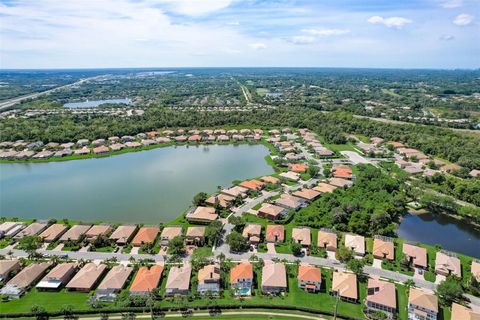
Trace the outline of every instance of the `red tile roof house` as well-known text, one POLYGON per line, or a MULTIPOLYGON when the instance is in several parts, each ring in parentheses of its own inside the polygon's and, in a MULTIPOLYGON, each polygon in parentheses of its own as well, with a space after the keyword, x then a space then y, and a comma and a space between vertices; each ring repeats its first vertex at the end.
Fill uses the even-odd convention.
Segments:
POLYGON ((143 244, 147 244, 154 243, 156 239, 159 232, 159 228, 157 227, 142 227, 138 232, 132 241, 132 245, 135 246, 142 246, 143 244))
POLYGON ((192 269, 190 265, 185 265, 181 267, 171 267, 168 275, 167 282, 165 288, 165 295, 169 296, 180 295, 184 295, 188 294, 189 290, 191 273, 192 269))
POLYGON ((352 179, 353 177, 353 173, 351 168, 347 166, 341 165, 334 165, 332 169, 334 177, 346 179, 352 179))
POLYGON ((149 294, 149 292, 158 287, 163 272, 164 266, 159 264, 155 264, 149 268, 145 266, 140 268, 137 273, 129 289, 129 293, 132 295, 145 295, 149 294))
POLYGON ((373 249, 373 254, 374 258, 380 259, 384 259, 388 260, 393 261, 395 257, 394 252, 394 242, 392 238, 381 236, 375 236, 374 238, 373 249))
POLYGON ((367 306, 367 310, 371 312, 380 311, 384 313, 388 313, 389 319, 393 319, 396 313, 397 308, 395 284, 388 282, 370 278, 367 285, 367 296, 365 301, 367 306))
POLYGON ((267 225, 265 238, 266 242, 275 243, 280 242, 284 242, 285 238, 285 227, 282 225, 267 225))
POLYGON ((261 207, 257 212, 258 217, 263 217, 268 219, 271 220, 276 220, 281 218, 287 214, 287 209, 286 209, 282 207, 267 203, 263 203, 261 207))
POLYGON ((335 252, 337 248, 337 237, 336 233, 332 230, 324 228, 322 228, 322 229, 318 231, 317 240, 317 245, 319 248, 323 248, 329 251, 335 252))
POLYGON ((95 154, 99 154, 108 153, 110 151, 109 147, 105 146, 98 146, 100 147, 96 147, 93 149, 93 153, 95 154))
POLYGON ((262 190, 265 186, 265 183, 262 182, 258 180, 252 179, 254 180, 249 180, 241 182, 239 185, 240 186, 248 189, 254 191, 258 191, 262 190))
POLYGON ((292 229, 292 241, 293 241, 300 244, 304 247, 309 247, 311 244, 311 236, 310 229, 307 227, 297 227, 292 229))
POLYGON ((417 288, 410 288, 408 296, 408 319, 428 320, 432 320, 437 319, 438 311, 438 301, 436 295, 429 293, 417 288))
POLYGON ((446 276, 453 275, 461 279, 461 264, 459 258, 454 254, 449 252, 441 251, 436 252, 435 267, 435 273, 446 276))
POLYGON ((66 286, 68 290, 84 292, 88 292, 92 290, 107 270, 107 265, 103 264, 96 265, 95 263, 87 263, 72 279, 66 286))
POLYGON ((304 164, 290 163, 288 165, 289 170, 294 172, 301 173, 305 173, 309 168, 309 166, 304 164))
POLYGON ((406 258, 410 265, 424 269, 428 268, 427 267, 427 250, 424 248, 413 245, 412 244, 404 243, 403 246, 403 252, 406 258))
POLYGON ((118 226, 116 230, 110 235, 109 239, 113 241, 118 245, 125 245, 130 241, 137 230, 137 226, 133 225, 120 225, 122 226, 118 226))
POLYGON ((249 262, 242 262, 237 265, 230 270, 230 284, 234 293, 234 295, 239 296, 251 296, 251 290, 253 283, 253 277, 254 277, 252 264, 249 262))
POLYGON ((310 292, 316 292, 320 291, 321 287, 321 272, 320 268, 307 264, 300 264, 299 266, 297 279, 298 283, 298 287, 304 290, 310 292))
POLYGON ((261 238, 260 237, 261 235, 262 225, 258 224, 250 223, 245 225, 242 235, 251 245, 256 245, 260 242, 261 238))
POLYGON ((70 281, 77 270, 77 263, 61 263, 54 267, 35 287, 39 290, 59 290, 63 286, 69 281, 70 281))
POLYGON ((101 301, 113 301, 124 287, 126 283, 133 271, 132 267, 121 265, 116 265, 109 271, 96 290, 95 297, 101 301))
POLYGON ((262 276, 261 285, 262 293, 274 295, 282 293, 287 290, 287 282, 286 269, 284 263, 276 263, 270 260, 266 260, 263 268, 262 269, 262 276))
POLYGON ((218 294, 220 290, 221 275, 220 270, 220 264, 212 264, 204 267, 198 271, 198 281, 197 292, 200 294, 218 294))
POLYGON ((342 300, 350 302, 358 302, 357 276, 353 273, 340 271, 334 271, 333 275, 332 284, 332 294, 336 296, 338 294, 342 300))

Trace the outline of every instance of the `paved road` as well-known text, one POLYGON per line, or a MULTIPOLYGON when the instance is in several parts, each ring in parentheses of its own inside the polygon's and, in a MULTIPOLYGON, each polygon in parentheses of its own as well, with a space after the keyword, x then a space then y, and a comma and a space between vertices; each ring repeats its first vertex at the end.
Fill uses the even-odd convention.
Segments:
POLYGON ((13 98, 0 102, 0 111, 1 111, 10 107, 14 106, 16 104, 28 99, 33 99, 43 95, 45 95, 61 89, 65 89, 73 86, 78 85, 87 81, 93 80, 103 76, 96 76, 94 77, 82 79, 74 83, 50 89, 45 91, 39 92, 34 93, 18 97, 13 98))

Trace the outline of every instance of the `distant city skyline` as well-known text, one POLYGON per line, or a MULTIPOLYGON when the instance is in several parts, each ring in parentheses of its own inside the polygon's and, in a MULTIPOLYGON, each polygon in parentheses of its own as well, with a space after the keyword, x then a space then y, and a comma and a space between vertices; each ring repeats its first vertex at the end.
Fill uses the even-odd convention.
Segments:
POLYGON ((99 68, 158 67, 340 67, 381 68, 480 68, 480 31, 479 24, 480 0, 427 0, 423 1, 353 0, 319 1, 248 0, 244 1, 224 0, 76 0, 69 1, 51 0, 36 1, 23 0, 0 0, 0 68, 99 68))

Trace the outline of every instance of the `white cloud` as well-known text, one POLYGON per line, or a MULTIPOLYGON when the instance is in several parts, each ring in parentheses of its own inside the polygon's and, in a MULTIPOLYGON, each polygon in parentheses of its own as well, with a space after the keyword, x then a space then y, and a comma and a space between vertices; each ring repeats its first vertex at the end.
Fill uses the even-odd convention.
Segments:
POLYGON ((301 31, 308 34, 315 36, 331 36, 342 35, 346 34, 350 32, 350 30, 346 29, 324 29, 321 28, 317 29, 302 29, 301 31))
POLYGON ((232 2, 232 0, 166 0, 158 2, 165 2, 171 5, 171 10, 179 14, 190 16, 200 16, 216 11, 223 9, 229 6, 232 2))
POLYGON ((438 38, 441 40, 446 41, 450 41, 455 39, 456 38, 452 35, 450 35, 444 34, 446 35, 442 35, 438 38))
POLYGON ((372 24, 382 24, 390 28, 395 28, 399 29, 408 24, 412 23, 413 21, 409 19, 402 17, 395 17, 397 16, 386 18, 379 16, 371 16, 367 21, 372 24))
POLYGON ((469 25, 473 22, 474 18, 474 16, 467 14, 463 13, 458 15, 457 15, 453 21, 454 24, 460 26, 465 26, 469 25))
POLYGON ((236 21, 232 22, 228 22, 225 24, 232 26, 239 26, 240 24, 240 22, 236 21))
POLYGON ((295 36, 287 40, 290 42, 294 44, 299 44, 301 45, 306 44, 310 44, 314 42, 315 42, 316 38, 312 36, 305 36, 301 35, 299 36, 295 36))
POLYGON ((463 1, 461 0, 446 0, 448 1, 443 1, 441 5, 443 8, 450 9, 457 8, 463 6, 463 1))
POLYGON ((251 48, 255 50, 262 50, 267 48, 267 45, 263 43, 259 42, 254 42, 256 43, 251 43, 249 44, 250 48, 251 48))

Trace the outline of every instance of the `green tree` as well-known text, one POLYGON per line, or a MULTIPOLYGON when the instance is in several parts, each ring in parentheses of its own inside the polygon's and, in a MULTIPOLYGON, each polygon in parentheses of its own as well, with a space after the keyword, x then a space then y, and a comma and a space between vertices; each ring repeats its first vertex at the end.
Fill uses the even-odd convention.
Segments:
POLYGON ((442 304, 450 306, 452 302, 460 300, 464 292, 462 285, 459 279, 455 278, 456 277, 449 276, 441 283, 437 287, 436 293, 439 297, 442 304))
POLYGON ((205 192, 199 192, 194 196, 193 201, 192 200, 194 206, 204 206, 205 204, 206 199, 207 201, 208 196, 205 192))
POLYGON ((173 238, 168 242, 168 253, 174 255, 180 255, 185 253, 184 240, 182 236, 177 236, 173 238))
POLYGON ((302 248, 301 244, 300 244, 296 242, 292 242, 290 246, 291 248, 292 254, 295 256, 301 256, 302 254, 302 248))
POLYGON ((351 271, 358 276, 361 276, 363 273, 363 266, 364 266, 362 261, 357 259, 352 259, 346 263, 346 268, 351 271))
POLYGON ((223 226, 222 222, 218 220, 215 220, 208 225, 205 230, 205 236, 207 240, 210 245, 213 245, 216 239, 220 236, 222 232, 223 226))
POLYGON ((230 250, 233 252, 243 252, 248 250, 249 246, 247 239, 244 238, 240 233, 236 231, 232 231, 231 233, 227 235, 226 239, 226 243, 230 246, 230 250))
POLYGON ((340 246, 336 251, 335 256, 336 254, 336 259, 343 263, 350 261, 352 259, 354 259, 354 251, 344 246, 340 246))

